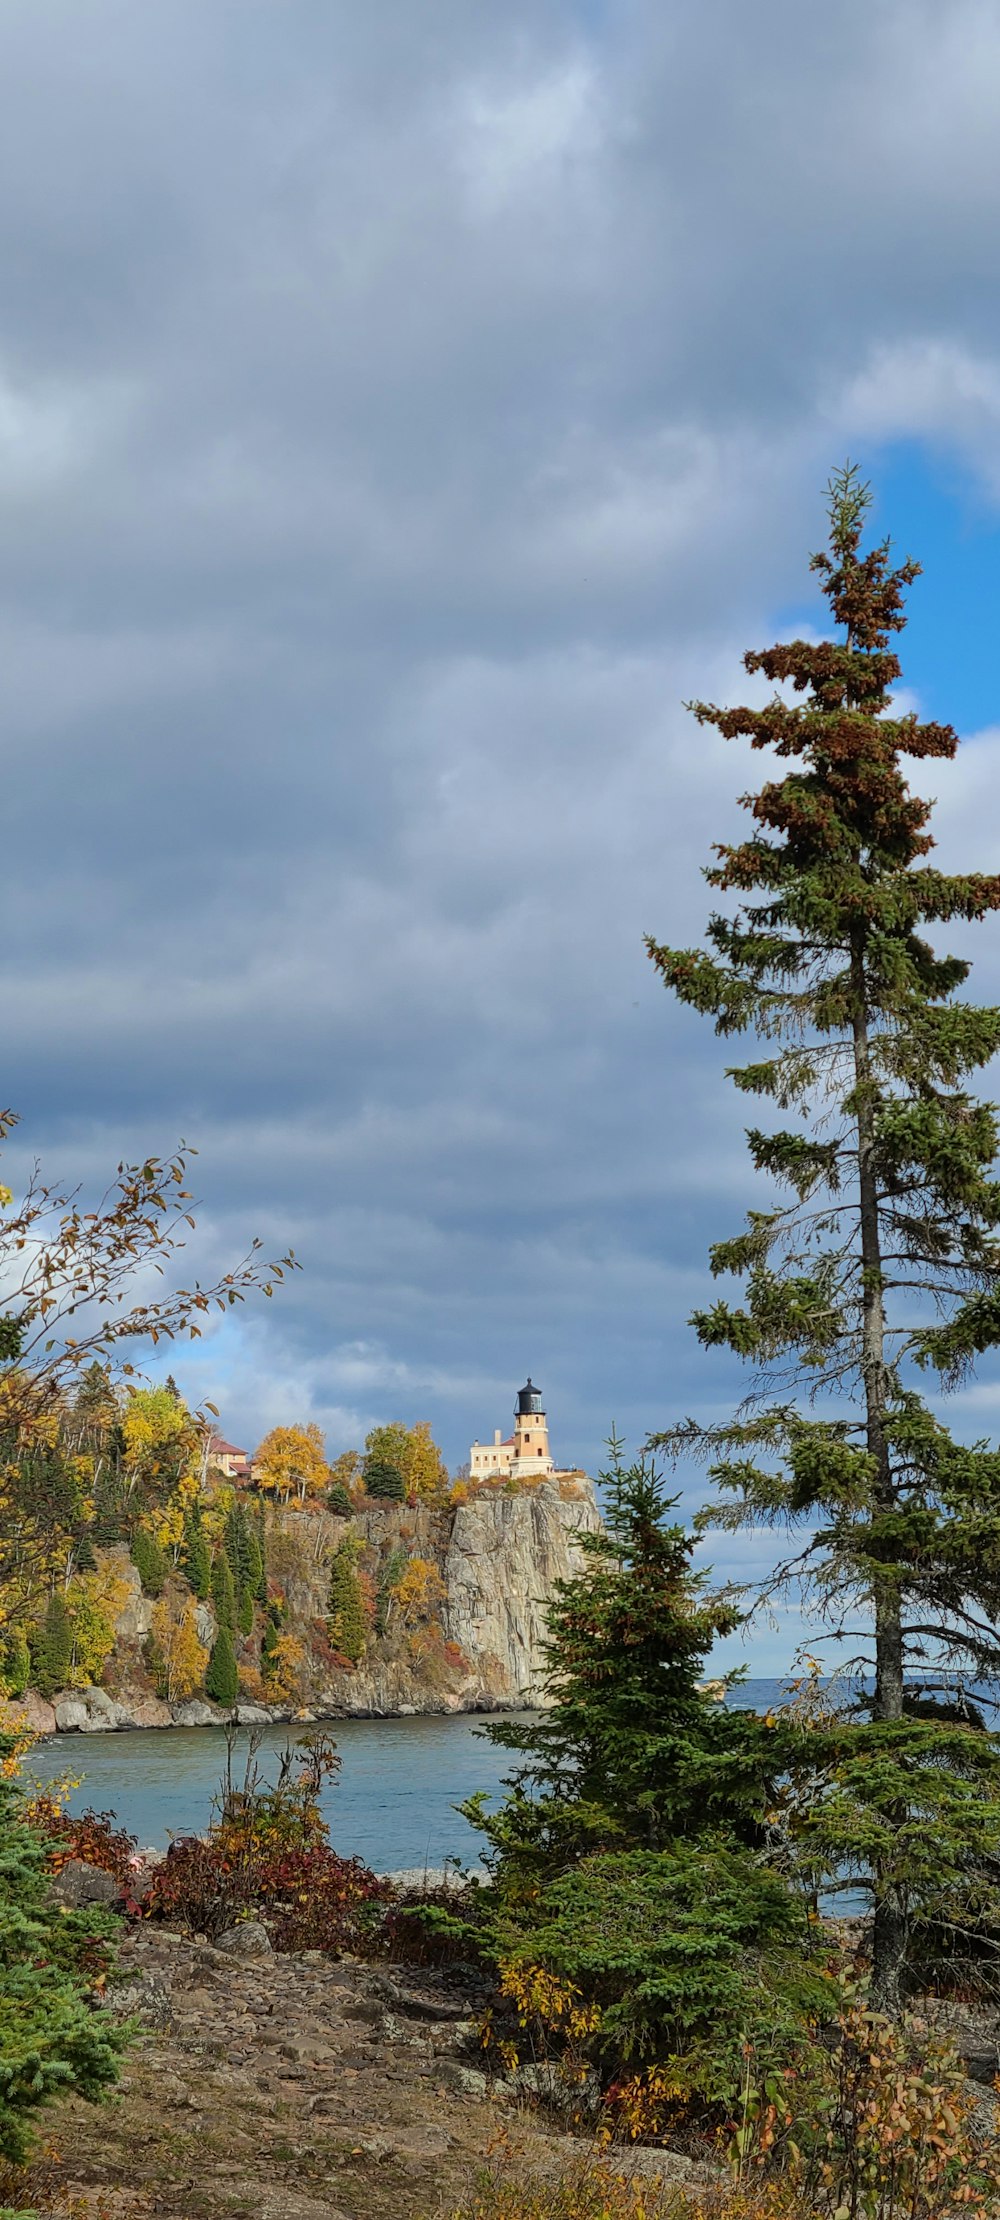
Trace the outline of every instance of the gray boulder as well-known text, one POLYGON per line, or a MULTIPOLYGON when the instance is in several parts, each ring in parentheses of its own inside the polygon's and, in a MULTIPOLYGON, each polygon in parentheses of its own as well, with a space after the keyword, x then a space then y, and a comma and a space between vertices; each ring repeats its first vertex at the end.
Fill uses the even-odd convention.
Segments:
POLYGON ((161 2029, 169 2028, 172 2017, 170 1993, 162 1977, 149 1970, 133 1968, 120 1978, 110 1980, 103 1992, 99 1992, 95 2000, 99 2008, 105 2009, 116 2019, 138 2019, 146 2026, 161 2029))
POLYGON ((57 1697, 55 1704, 55 1721, 59 1732, 94 1732, 113 1731, 118 1725, 118 1707, 104 1689, 94 1686, 89 1686, 79 1691, 57 1697))
POLYGON ((225 1931, 216 1938, 215 1947, 233 1957, 256 1957, 270 1954, 273 1948, 269 1934, 261 1922, 247 1920, 225 1931))
POLYGON ((113 1905, 121 1899, 121 1888, 114 1876, 103 1869, 82 1860, 69 1859, 52 1881, 52 1893, 56 1902, 71 1910, 92 1904, 113 1905))
POLYGON ((199 1699, 195 1698, 175 1706, 172 1714, 174 1726, 197 1727, 216 1725, 230 1716, 228 1712, 199 1699))

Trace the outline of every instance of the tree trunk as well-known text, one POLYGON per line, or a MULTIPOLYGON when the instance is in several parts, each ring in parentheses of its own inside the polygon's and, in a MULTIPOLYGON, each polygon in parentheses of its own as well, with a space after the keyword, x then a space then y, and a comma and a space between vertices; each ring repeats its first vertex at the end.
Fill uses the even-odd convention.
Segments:
MULTIPOLYGON (((885 1356, 885 1326, 879 1214, 874 1164, 875 1127, 863 943, 859 934, 851 949, 853 997, 852 1025, 857 1105, 859 1200, 863 1280, 862 1313, 862 1372, 866 1404, 867 1449, 875 1464, 873 1510, 891 1509, 894 1495, 885 1424, 887 1394, 885 1356)), ((871 1594, 875 1621, 876 1679, 872 1717, 885 1723, 903 1717, 903 1647, 901 1601, 893 1575, 874 1573, 871 1594)), ((876 1873, 873 1951, 873 1997, 881 2007, 892 2009, 899 2000, 906 1941, 905 1908, 896 1889, 881 1886, 876 1873)))

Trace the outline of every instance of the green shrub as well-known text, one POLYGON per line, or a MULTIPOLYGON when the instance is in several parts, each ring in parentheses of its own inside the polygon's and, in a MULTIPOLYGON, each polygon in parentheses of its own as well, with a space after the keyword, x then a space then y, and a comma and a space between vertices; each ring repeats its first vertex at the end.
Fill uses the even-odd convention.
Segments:
MULTIPOLYGON (((107 1961, 117 1925, 105 1911, 62 1912, 49 1899, 44 1837, 25 1821, 14 1781, 0 1776, 0 2154, 17 2161, 26 2150, 31 2113, 54 2098, 74 2090, 95 2098, 114 2080, 124 2037, 109 2019, 91 2010, 89 1969, 107 1961)), ((9 1757, 10 1741, 0 1741, 0 1756, 9 1757)))
POLYGON ((205 1678, 206 1695, 218 1704, 228 1707, 236 1702, 238 1691, 238 1674, 232 1634, 227 1626, 223 1625, 219 1630, 211 1652, 205 1678))
POLYGON ((335 1516, 347 1519, 354 1516, 354 1506, 346 1487, 340 1482, 335 1482, 326 1493, 326 1508, 335 1516))
POLYGON ((801 2046, 810 2020, 835 2016, 837 1992, 812 1955, 806 1918, 781 1881, 739 1845, 677 1842, 662 1852, 635 1851, 589 1856, 546 1886, 520 1914, 503 1908, 492 1927, 492 1947, 504 1970, 507 1993, 517 1996, 517 1969, 541 1969, 572 1989, 595 2016, 587 2044, 605 2079, 636 2063, 655 2059, 689 2095, 726 2108, 738 2099, 746 2048, 783 2062, 801 2046))
POLYGON ((138 1572, 143 1593, 157 1599, 162 1593, 167 1577, 169 1568, 165 1553, 153 1534, 143 1528, 138 1528, 133 1535, 131 1543, 131 1558, 138 1572))

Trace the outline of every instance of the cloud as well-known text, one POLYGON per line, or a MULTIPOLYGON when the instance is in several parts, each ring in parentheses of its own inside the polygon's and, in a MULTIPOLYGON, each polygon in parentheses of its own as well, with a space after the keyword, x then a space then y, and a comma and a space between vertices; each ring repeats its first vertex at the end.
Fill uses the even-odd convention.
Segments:
MULTIPOLYGON (((993 108, 1000 21, 974 0, 805 11, 786 0, 669 15, 648 0, 471 10, 456 0, 362 11, 335 0, 278 11, 259 0, 95 2, 13 0, 0 21, 0 638, 5 704, 3 931, 6 1090, 26 1115, 14 1152, 96 1181, 122 1154, 195 1138, 203 1208, 191 1268, 223 1264, 257 1230, 306 1266, 289 1290, 191 1357, 192 1392, 214 1394, 228 1430, 249 1441, 277 1417, 318 1416, 338 1449, 378 1417, 431 1417, 453 1462, 507 1412, 527 1369, 544 1382, 558 1452, 594 1467, 612 1419, 635 1441, 680 1410, 723 1407, 739 1375, 695 1348, 683 1322, 706 1288, 705 1251, 752 1200, 720 1043, 658 990, 641 937, 698 940, 709 902, 699 868, 736 823, 748 764, 684 714, 683 701, 745 689, 740 656, 807 594, 806 553, 823 529, 819 488, 844 449, 917 439, 948 451, 996 499, 1000 316, 991 274, 999 203, 993 108)), ((942 854, 987 863, 999 739, 987 731, 941 779, 942 854)))

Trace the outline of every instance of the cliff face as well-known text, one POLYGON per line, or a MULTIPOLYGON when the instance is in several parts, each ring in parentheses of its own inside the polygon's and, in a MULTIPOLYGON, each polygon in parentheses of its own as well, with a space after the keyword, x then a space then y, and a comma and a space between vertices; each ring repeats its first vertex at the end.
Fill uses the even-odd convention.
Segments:
POLYGON ((460 1506, 454 1515, 445 1556, 446 1624, 449 1637, 459 1645, 478 1677, 482 1701, 519 1706, 537 1700, 546 1604, 557 1581, 568 1577, 580 1560, 575 1538, 581 1528, 594 1530, 601 1522, 592 1484, 550 1481, 522 1494, 479 1496, 460 1506))
MULTIPOLYGON (((259 1633, 241 1648, 241 1694, 234 1715, 246 1723, 288 1718, 521 1708, 539 1700, 546 1603, 556 1581, 569 1575, 580 1561, 575 1537, 601 1523, 593 1485, 577 1478, 545 1481, 516 1492, 484 1491, 452 1509, 370 1502, 350 1523, 323 1511, 284 1510, 268 1516, 267 1560, 270 1579, 284 1600, 287 1629, 302 1657, 296 1684, 284 1701, 273 1702, 258 1673, 259 1633), (423 1612, 410 1612, 390 1601, 382 1630, 371 1632, 364 1657, 353 1670, 330 1649, 327 1621, 331 1558, 347 1533, 355 1534, 370 1595, 378 1592, 388 1564, 402 1555, 431 1569, 434 1599, 423 1612)), ((229 1715, 199 1696, 169 1705, 157 1695, 147 1660, 154 1608, 124 1547, 106 1553, 128 1594, 115 1622, 116 1645, 101 1675, 101 1685, 70 1690, 48 1703, 31 1694, 22 1707, 33 1725, 43 1731, 106 1731, 117 1727, 209 1724, 229 1715)), ((202 1603, 197 1610, 199 1638, 210 1645, 216 1630, 212 1607, 202 1603)))

